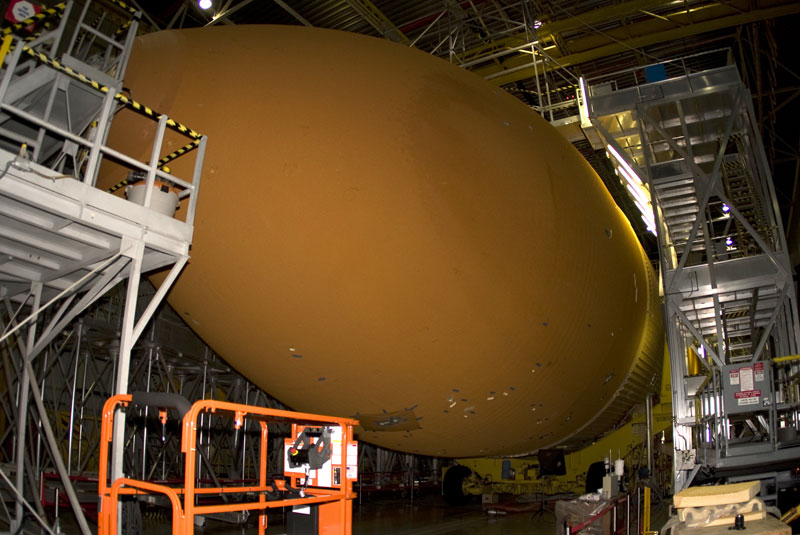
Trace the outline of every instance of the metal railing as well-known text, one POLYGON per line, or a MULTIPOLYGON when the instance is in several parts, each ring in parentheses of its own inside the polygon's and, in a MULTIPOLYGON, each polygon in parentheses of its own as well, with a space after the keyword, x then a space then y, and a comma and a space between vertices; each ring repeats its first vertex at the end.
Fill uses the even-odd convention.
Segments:
MULTIPOLYGON (((116 395, 108 399, 103 408, 100 454, 98 535, 114 535, 117 531, 119 496, 163 495, 168 498, 173 513, 172 522, 174 535, 192 535, 196 516, 251 511, 259 514, 258 531, 263 535, 267 528, 267 513, 269 509, 296 506, 327 505, 336 510, 326 527, 333 533, 350 534, 353 484, 357 476, 357 454, 350 451, 358 446, 354 439, 353 428, 359 423, 352 419, 323 416, 212 400, 200 400, 191 405, 184 398, 170 394, 146 392, 129 395, 116 395), (167 421, 167 408, 177 410, 181 418, 180 448, 184 459, 183 478, 175 486, 122 477, 109 480, 109 453, 115 426, 115 412, 136 404, 144 404, 158 409, 162 423, 167 421), (213 475, 213 486, 203 485, 198 478, 197 468, 203 452, 198 447, 201 414, 210 414, 231 419, 238 430, 249 420, 260 425, 260 438, 257 481, 221 481, 213 475), (270 444, 268 426, 272 423, 292 423, 291 440, 298 440, 308 427, 331 429, 340 428, 339 438, 327 443, 330 449, 328 462, 319 467, 296 469, 284 465, 284 478, 268 481, 267 469, 270 444)), ((308 445, 313 451, 321 451, 323 437, 308 445)), ((303 451, 293 451, 286 442, 286 455, 298 455, 303 451)))
POLYGON ((732 64, 732 52, 730 48, 720 48, 661 61, 645 65, 641 65, 587 78, 586 83, 591 86, 600 86, 600 90, 609 91, 614 91, 638 86, 660 80, 647 79, 654 76, 660 79, 667 79, 676 78, 732 64))
POLYGON ((657 533, 650 530, 650 488, 640 486, 630 493, 618 497, 612 498, 610 502, 598 512, 583 521, 573 525, 568 519, 563 522, 563 535, 574 535, 597 522, 610 522, 610 535, 618 535, 623 533, 627 535, 647 535, 657 533), (632 510, 635 506, 635 517, 632 510), (605 517, 610 517, 607 521, 605 517))
MULTIPOLYGON (((9 33, 4 36, 6 50, 12 51, 5 56, 0 81, 0 113, 7 114, 6 120, 12 119, 25 128, 37 132, 35 137, 15 132, 13 128, 0 127, 0 142, 6 147, 19 147, 20 155, 25 155, 30 148, 35 160, 42 159, 42 163, 85 183, 95 187, 102 162, 109 161, 137 174, 146 176, 145 183, 147 187, 143 206, 150 208, 153 186, 157 180, 167 183, 175 190, 179 200, 187 200, 186 224, 193 224, 207 138, 193 129, 131 98, 116 88, 101 82, 60 61, 41 51, 51 35, 45 32, 31 42, 9 33), (59 76, 66 77, 71 84, 76 82, 96 96, 100 105, 89 128, 77 132, 55 123, 51 117, 56 90, 51 90, 50 102, 41 110, 34 110, 9 94, 13 85, 35 69, 50 69, 54 85, 59 76), (142 162, 107 145, 106 141, 116 105, 121 105, 156 122, 153 146, 149 161, 142 162), (195 156, 191 178, 183 178, 170 173, 166 164, 193 152, 195 156), (188 143, 179 149, 164 155, 164 139, 167 128, 186 138, 188 143), (45 134, 61 149, 57 155, 39 155, 45 134), (73 164, 65 171, 66 160, 71 157, 73 164)), ((123 178, 110 192, 131 182, 123 178)))

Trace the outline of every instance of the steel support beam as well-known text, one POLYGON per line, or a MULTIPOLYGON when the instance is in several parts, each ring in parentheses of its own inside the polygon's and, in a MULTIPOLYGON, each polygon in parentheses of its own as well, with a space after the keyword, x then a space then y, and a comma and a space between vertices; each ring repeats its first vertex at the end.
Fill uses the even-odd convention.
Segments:
MULTIPOLYGON (((540 37, 556 35, 566 31, 574 31, 592 25, 609 21, 613 21, 640 11, 656 9, 665 5, 664 0, 633 0, 593 10, 580 15, 551 22, 544 22, 537 32, 540 37)), ((465 57, 470 58, 479 56, 491 51, 520 45, 529 40, 529 35, 523 32, 518 34, 494 41, 471 49, 465 52, 465 57)))
POLYGON ((296 19, 304 25, 308 27, 312 27, 313 25, 282 0, 272 0, 290 14, 296 19))
MULTIPOLYGON (((616 40, 608 44, 592 47, 579 52, 563 56, 551 55, 559 64, 547 65, 548 69, 573 66, 616 54, 656 44, 685 38, 717 30, 734 27, 754 22, 800 13, 800 3, 792 3, 775 7, 733 14, 720 13, 716 18, 675 28, 655 18, 625 26, 626 33, 634 37, 616 40)), ((490 65, 473 71, 483 77, 491 77, 492 84, 503 85, 534 76, 534 67, 529 54, 510 58, 501 65, 490 65), (507 70, 511 72, 504 75, 500 73, 507 70)), ((572 41, 570 45, 573 50, 589 46, 589 40, 595 41, 599 39, 609 41, 608 37, 591 35, 572 41)), ((523 41, 518 40, 515 44, 519 46, 523 41)))
POLYGON ((398 27, 369 0, 345 0, 356 12, 387 39, 403 44, 409 45, 410 41, 398 27))

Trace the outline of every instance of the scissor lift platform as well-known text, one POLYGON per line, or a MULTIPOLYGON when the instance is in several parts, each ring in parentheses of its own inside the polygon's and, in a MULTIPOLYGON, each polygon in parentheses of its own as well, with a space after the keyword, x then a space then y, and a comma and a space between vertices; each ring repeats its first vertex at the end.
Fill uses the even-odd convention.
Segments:
POLYGON ((258 533, 266 534, 269 510, 282 508, 304 512, 304 516, 314 520, 312 524, 304 523, 297 532, 350 535, 352 531, 352 501, 355 497, 352 484, 357 480, 358 446, 352 430, 359 422, 352 419, 318 415, 212 400, 200 400, 191 405, 180 395, 145 392, 110 397, 103 407, 100 452, 98 535, 113 535, 117 532, 119 496, 167 496, 172 510, 172 529, 174 535, 193 535, 196 516, 245 512, 253 512, 259 514, 258 533), (129 478, 109 476, 109 453, 113 436, 119 434, 120 420, 114 415, 137 407, 158 409, 162 423, 166 425, 169 410, 177 413, 181 421, 180 446, 184 465, 183 480, 171 485, 129 478), (222 481, 213 474, 213 467, 204 453, 205 448, 198 441, 198 435, 202 430, 201 417, 233 419, 233 430, 247 430, 247 425, 258 426, 260 439, 256 481, 222 481), (283 476, 269 479, 267 471, 270 445, 269 424, 291 424, 291 437, 277 443, 283 459, 283 476), (200 459, 212 474, 212 483, 205 483, 197 476, 200 459))

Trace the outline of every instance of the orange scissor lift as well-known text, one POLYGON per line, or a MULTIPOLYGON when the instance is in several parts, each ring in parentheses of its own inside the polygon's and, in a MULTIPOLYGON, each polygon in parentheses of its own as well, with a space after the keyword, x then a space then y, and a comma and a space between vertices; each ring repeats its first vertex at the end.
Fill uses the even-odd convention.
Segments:
MULTIPOLYGON (((314 509, 318 533, 351 535, 353 483, 357 478, 357 443, 354 439, 353 427, 359 424, 356 420, 287 411, 212 400, 200 400, 188 407, 182 419, 181 448, 185 460, 184 479, 180 487, 122 477, 110 482, 108 471, 115 412, 132 404, 135 394, 110 397, 103 407, 100 451, 98 535, 117 535, 118 498, 122 495, 162 494, 168 498, 173 512, 172 525, 173 535, 193 535, 195 515, 249 511, 259 513, 258 525, 259 535, 265 535, 267 527, 267 513, 269 509, 288 507, 300 512, 314 509), (232 417, 238 430, 246 419, 260 423, 260 453, 257 485, 199 486, 196 478, 198 422, 203 413, 232 417), (291 438, 284 440, 284 478, 268 482, 268 423, 291 423, 291 438), (198 498, 203 498, 204 503, 215 497, 222 499, 225 503, 198 504, 198 498)), ((147 405, 159 407, 163 423, 168 412, 158 401, 147 405)))

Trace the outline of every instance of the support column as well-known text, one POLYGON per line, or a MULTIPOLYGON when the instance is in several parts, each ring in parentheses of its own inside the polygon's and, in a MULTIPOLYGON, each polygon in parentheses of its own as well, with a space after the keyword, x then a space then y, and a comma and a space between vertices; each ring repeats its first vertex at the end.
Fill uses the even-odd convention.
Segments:
MULTIPOLYGON (((115 394, 127 394, 130 368, 130 356, 134 341, 134 325, 138 293, 144 250, 144 245, 142 241, 126 243, 123 239, 123 253, 132 259, 129 268, 129 272, 120 339, 120 346, 115 387, 115 394)), ((111 481, 124 477, 123 466, 123 461, 125 449, 125 415, 124 411, 119 411, 115 416, 113 435, 111 465, 111 481)))
MULTIPOLYGON (((22 372, 18 402, 17 431, 17 439, 15 453, 16 470, 15 479, 15 486, 19 494, 15 504, 15 512, 10 527, 10 532, 15 533, 19 530, 23 522, 24 508, 22 501, 24 494, 25 461, 26 453, 25 443, 27 427, 27 415, 29 392, 29 379, 28 366, 25 365, 30 357, 27 349, 33 347, 35 341, 37 322, 33 321, 28 329, 26 347, 20 351, 23 361, 21 368, 22 372)), ((41 303, 42 283, 32 283, 31 292, 33 299, 32 309, 35 313, 39 308, 41 303)))

